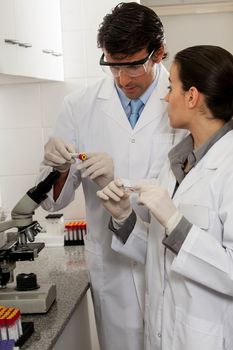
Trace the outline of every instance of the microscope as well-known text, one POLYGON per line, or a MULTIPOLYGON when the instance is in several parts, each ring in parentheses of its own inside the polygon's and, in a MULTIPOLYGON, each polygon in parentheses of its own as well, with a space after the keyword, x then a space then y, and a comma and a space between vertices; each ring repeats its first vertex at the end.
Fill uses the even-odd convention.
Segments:
POLYGON ((6 306, 11 306, 19 308, 22 313, 46 313, 56 298, 56 286, 53 284, 42 284, 38 286, 35 274, 19 274, 16 279, 18 284, 12 287, 11 285, 14 279, 13 272, 16 266, 16 261, 33 261, 44 247, 45 243, 34 243, 35 236, 43 229, 37 221, 33 221, 34 210, 38 208, 41 202, 47 198, 47 194, 51 189, 53 185, 59 177, 59 171, 52 171, 47 177, 36 186, 30 189, 15 206, 11 212, 11 220, 0 222, 0 235, 11 228, 17 228, 16 238, 3 245, 0 249, 0 303, 6 306))

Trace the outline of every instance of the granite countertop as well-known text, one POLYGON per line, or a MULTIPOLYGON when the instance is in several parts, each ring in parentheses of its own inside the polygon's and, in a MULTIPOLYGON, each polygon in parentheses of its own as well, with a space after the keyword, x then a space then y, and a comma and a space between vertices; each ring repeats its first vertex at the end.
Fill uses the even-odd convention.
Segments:
POLYGON ((17 266, 14 272, 15 276, 20 272, 28 273, 32 272, 36 273, 38 284, 43 283, 52 283, 56 284, 57 292, 57 297, 55 302, 46 314, 22 315, 22 321, 33 321, 35 330, 33 334, 20 349, 41 350, 47 350, 52 349, 62 331, 71 317, 73 312, 82 299, 89 287, 89 280, 84 257, 84 246, 71 246, 69 247, 62 247, 44 248, 33 262, 17 262, 17 266))

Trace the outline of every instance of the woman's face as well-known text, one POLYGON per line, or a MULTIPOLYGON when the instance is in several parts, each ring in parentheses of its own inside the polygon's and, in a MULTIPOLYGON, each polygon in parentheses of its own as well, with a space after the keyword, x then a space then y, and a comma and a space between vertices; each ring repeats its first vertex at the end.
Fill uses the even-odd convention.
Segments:
POLYGON ((177 64, 173 63, 170 70, 170 77, 169 79, 170 83, 169 88, 168 86, 169 91, 165 97, 165 99, 168 103, 168 107, 167 109, 171 127, 178 128, 187 128, 188 118, 187 114, 188 110, 186 107, 186 92, 182 89, 182 84, 179 78, 179 73, 177 64))

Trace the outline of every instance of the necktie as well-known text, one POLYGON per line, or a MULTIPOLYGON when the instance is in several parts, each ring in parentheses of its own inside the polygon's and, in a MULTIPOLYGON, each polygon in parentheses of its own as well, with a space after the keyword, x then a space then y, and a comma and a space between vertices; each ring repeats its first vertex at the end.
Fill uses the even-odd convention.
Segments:
POLYGON ((131 113, 129 117, 129 121, 132 127, 133 128, 134 128, 136 124, 139 117, 139 111, 143 104, 143 102, 139 99, 135 99, 137 100, 131 100, 130 104, 131 106, 131 113))

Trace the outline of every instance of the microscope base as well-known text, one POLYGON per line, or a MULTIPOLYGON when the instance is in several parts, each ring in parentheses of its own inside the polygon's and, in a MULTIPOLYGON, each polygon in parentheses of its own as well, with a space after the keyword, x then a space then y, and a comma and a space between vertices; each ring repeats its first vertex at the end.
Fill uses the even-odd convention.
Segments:
POLYGON ((0 289, 0 296, 1 304, 5 306, 19 308, 22 314, 46 313, 54 302, 56 298, 56 286, 53 284, 41 284, 39 289, 34 290, 30 291, 18 291, 13 288, 9 287, 3 288, 5 289, 0 289))

